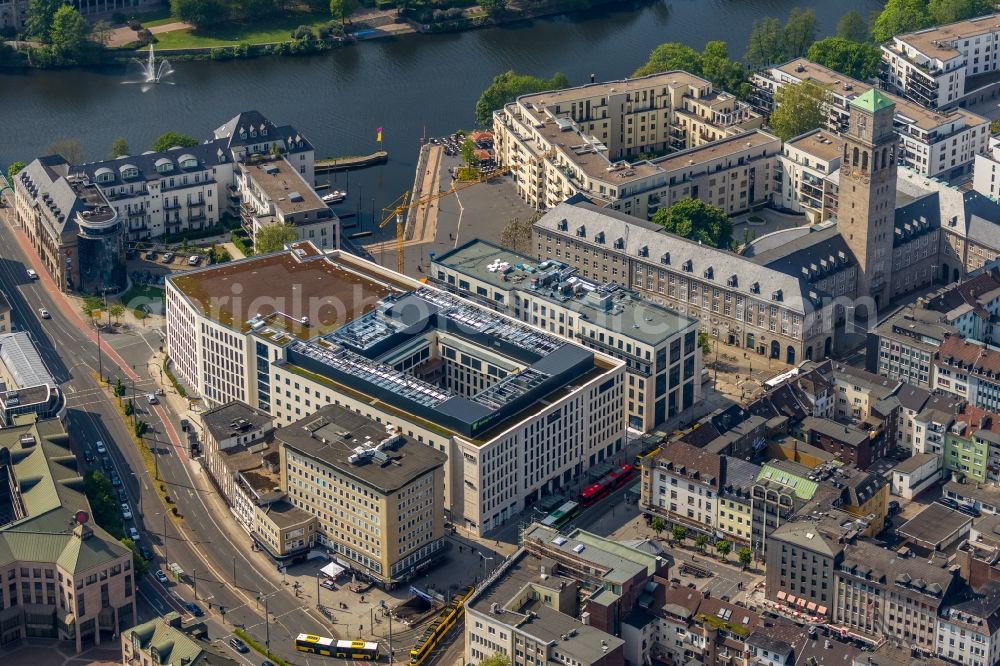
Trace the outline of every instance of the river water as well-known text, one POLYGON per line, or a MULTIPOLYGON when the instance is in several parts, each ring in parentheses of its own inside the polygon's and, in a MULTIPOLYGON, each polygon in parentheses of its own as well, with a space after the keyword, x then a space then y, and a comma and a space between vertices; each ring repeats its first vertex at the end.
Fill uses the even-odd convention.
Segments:
POLYGON ((202 138, 241 110, 257 109, 278 124, 292 124, 316 146, 317 157, 367 153, 377 149, 376 129, 383 127, 383 148, 391 153, 389 164, 339 176, 335 186, 349 189, 349 198, 339 212, 360 212, 361 228, 371 228, 370 218, 411 186, 420 137, 441 135, 474 124, 474 102, 495 74, 507 70, 546 76, 561 70, 574 85, 587 82, 592 73, 600 80, 624 77, 644 62, 654 46, 667 41, 682 41, 698 49, 712 39, 726 40, 734 57, 742 55, 753 20, 767 15, 784 19, 794 6, 813 7, 819 19, 821 35, 832 33, 841 14, 853 8, 866 17, 884 3, 877 0, 669 0, 640 3, 621 2, 624 8, 527 21, 497 28, 446 35, 409 35, 397 39, 367 42, 319 56, 300 58, 264 58, 244 61, 175 63, 174 85, 160 85, 144 93, 139 86, 120 84, 128 75, 125 68, 0 73, 0 164, 31 159, 57 138, 79 137, 88 160, 103 158, 115 137, 124 136, 135 153, 147 149, 156 136, 171 129, 202 138))

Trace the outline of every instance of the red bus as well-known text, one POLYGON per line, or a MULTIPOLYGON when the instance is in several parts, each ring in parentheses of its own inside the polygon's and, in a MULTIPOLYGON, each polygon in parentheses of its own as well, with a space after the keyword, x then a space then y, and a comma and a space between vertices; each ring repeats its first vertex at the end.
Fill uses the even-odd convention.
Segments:
POLYGON ((612 492, 622 486, 627 480, 631 478, 634 472, 634 466, 627 464, 620 465, 598 481, 585 487, 580 494, 579 499, 580 503, 585 506, 590 506, 595 502, 607 496, 612 492))

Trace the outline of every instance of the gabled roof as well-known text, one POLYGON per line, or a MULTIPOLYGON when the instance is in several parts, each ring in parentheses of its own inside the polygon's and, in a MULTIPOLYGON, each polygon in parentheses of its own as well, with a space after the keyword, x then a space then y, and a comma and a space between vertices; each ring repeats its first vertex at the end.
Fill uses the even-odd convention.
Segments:
POLYGON ((215 165, 231 159, 223 141, 213 140, 189 147, 174 147, 164 151, 125 156, 114 159, 81 164, 73 167, 74 171, 86 173, 100 188, 115 187, 132 184, 138 184, 167 177, 179 177, 185 174, 209 170, 215 165), (170 171, 160 172, 156 167, 170 164, 170 171), (181 165, 195 159, 196 166, 185 168, 181 165), (110 175, 110 179, 98 179, 99 172, 110 175), (126 174, 133 168, 137 176, 127 178, 126 174))
POLYGON ((298 132, 291 125, 276 126, 262 114, 254 110, 242 112, 214 130, 213 134, 216 139, 221 139, 225 148, 232 149, 247 145, 251 145, 270 140, 280 139, 288 152, 298 152, 313 149, 312 145, 298 132), (261 134, 262 130, 266 130, 266 135, 261 134))

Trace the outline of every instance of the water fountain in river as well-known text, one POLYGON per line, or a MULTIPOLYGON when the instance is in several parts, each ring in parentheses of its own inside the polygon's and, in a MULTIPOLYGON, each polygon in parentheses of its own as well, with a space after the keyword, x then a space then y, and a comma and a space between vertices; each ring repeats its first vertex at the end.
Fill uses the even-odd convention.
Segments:
POLYGON ((150 89, 154 84, 165 83, 173 84, 173 82, 165 80, 174 74, 174 70, 168 61, 161 58, 157 63, 153 45, 150 43, 148 56, 145 61, 133 58, 133 62, 138 64, 140 71, 140 78, 137 80, 130 80, 122 82, 128 84, 141 84, 143 92, 150 89))

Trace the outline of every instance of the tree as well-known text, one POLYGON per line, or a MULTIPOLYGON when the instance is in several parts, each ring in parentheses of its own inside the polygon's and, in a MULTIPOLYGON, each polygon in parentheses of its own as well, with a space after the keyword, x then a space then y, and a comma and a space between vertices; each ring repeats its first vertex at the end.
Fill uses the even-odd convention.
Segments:
POLYGON ((744 569, 749 566, 753 558, 752 552, 750 548, 743 546, 738 552, 738 559, 741 565, 744 569))
POLYGON ((507 0, 478 0, 478 3, 482 9, 492 16, 502 13, 507 8, 507 0))
POLYGON ((741 62, 734 61, 729 58, 727 42, 716 40, 707 43, 701 55, 701 74, 713 83, 717 89, 728 91, 741 98, 749 96, 751 90, 745 66, 741 62))
POLYGON ((349 18, 359 7, 357 0, 330 0, 329 6, 331 15, 335 20, 339 20, 342 26, 349 22, 349 18))
POLYGON ((122 397, 125 393, 126 389, 120 378, 117 378, 115 383, 113 387, 113 394, 117 397, 122 397))
POLYGON ((70 5, 62 5, 54 15, 49 39, 53 52, 64 61, 77 59, 87 44, 87 36, 89 32, 89 27, 86 21, 75 8, 70 5))
POLYGON ((26 167, 26 164, 22 161, 15 161, 8 166, 7 171, 7 177, 10 185, 13 186, 13 181, 15 177, 20 171, 26 167))
POLYGON ((811 9, 802 10, 796 6, 791 11, 783 30, 783 47, 785 58, 790 59, 804 56, 810 46, 816 39, 818 28, 815 12, 811 9))
POLYGON ((697 75, 701 73, 701 55, 691 47, 679 42, 668 42, 658 46, 651 52, 647 62, 633 73, 632 77, 639 77, 674 70, 683 70, 697 75))
POLYGON ((114 318, 116 324, 125 311, 125 307, 120 304, 115 303, 108 306, 109 318, 114 318))
POLYGON ((991 122, 990 127, 990 134, 996 134, 1000 133, 1000 118, 991 122))
POLYGON ((121 543, 130 549, 133 555, 133 567, 137 579, 148 574, 149 570, 148 562, 142 557, 138 550, 138 547, 131 538, 124 537, 120 539, 121 543))
POLYGON ((935 24, 946 24, 993 13, 996 3, 992 0, 930 0, 927 8, 935 24))
POLYGON ((113 486, 101 471, 91 470, 84 475, 84 490, 90 506, 94 521, 102 528, 116 538, 120 538, 124 536, 121 519, 120 509, 113 486))
POLYGON ((657 210, 651 221, 664 227, 668 232, 718 248, 728 249, 731 243, 732 223, 723 209, 716 206, 697 199, 682 199, 668 208, 657 210))
POLYGON ((229 8, 225 0, 170 0, 171 16, 190 23, 199 28, 213 26, 229 19, 229 8))
POLYGON ((847 40, 858 42, 866 42, 870 40, 870 32, 867 24, 862 16, 856 10, 850 10, 844 14, 838 22, 836 32, 836 36, 847 40))
POLYGON ((63 0, 31 0, 28 8, 28 12, 25 23, 25 31, 28 36, 45 43, 49 43, 50 33, 55 15, 63 4, 63 0))
POLYGON ((554 74, 549 80, 527 75, 519 75, 510 70, 493 78, 491 85, 484 90, 476 104, 475 110, 477 121, 481 126, 489 126, 492 122, 492 113, 524 94, 562 89, 569 86, 569 82, 565 75, 558 73, 554 74))
POLYGON ((46 154, 53 155, 60 155, 66 159, 72 165, 82 164, 85 160, 85 158, 81 143, 78 138, 72 138, 68 139, 59 139, 49 144, 46 148, 46 154))
POLYGON ((130 149, 126 140, 122 137, 117 137, 112 143, 109 153, 109 159, 114 159, 120 157, 130 155, 130 149))
POLYGON ((665 520, 660 516, 654 516, 651 521, 650 525, 653 530, 658 538, 662 532, 666 529, 667 525, 665 520))
POLYGON ((933 20, 927 7, 926 0, 888 0, 885 7, 872 24, 871 33, 873 39, 877 42, 888 42, 896 35, 921 29, 933 25, 933 20))
POLYGON ((112 24, 105 20, 95 22, 91 30, 91 33, 97 42, 103 46, 107 46, 111 36, 112 24))
POLYGON ((155 140, 151 149, 157 152, 162 152, 174 147, 190 147, 198 145, 198 140, 192 137, 173 131, 165 133, 155 140))
POLYGON ((674 540, 678 542, 682 542, 687 536, 687 528, 683 526, 679 525, 675 525, 672 529, 672 535, 674 540))
POLYGON ((85 296, 81 305, 82 312, 93 320, 103 311, 103 303, 102 299, 96 296, 85 296))
POLYGON ((709 333, 706 331, 699 331, 697 338, 697 343, 701 350, 704 357, 707 357, 711 352, 711 345, 709 333))
POLYGON ((539 212, 533 214, 523 220, 519 218, 514 218, 509 221, 501 232, 499 240, 501 245, 517 252, 526 253, 530 250, 531 238, 533 226, 540 218, 542 214, 539 212))
POLYGON ((283 249, 287 243, 291 243, 298 240, 298 233, 293 225, 285 224, 277 224, 261 228, 256 234, 254 240, 254 249, 257 254, 262 254, 277 251, 283 249))
POLYGON ((149 424, 143 420, 138 420, 133 423, 133 427, 135 435, 140 438, 148 431, 149 424))
POLYGON ((124 409, 124 412, 127 417, 132 417, 135 412, 135 407, 132 399, 127 399, 124 409))
POLYGON ((806 54, 808 59, 841 73, 862 80, 874 78, 878 75, 881 63, 881 51, 879 47, 869 43, 855 42, 839 37, 830 37, 813 43, 806 54))
POLYGON ((726 540, 717 540, 715 544, 715 549, 720 556, 725 559, 732 549, 732 543, 726 540))
POLYGON ((765 17, 759 21, 755 21, 749 39, 745 60, 748 66, 757 69, 766 67, 782 59, 785 51, 783 43, 784 37, 783 31, 779 20, 772 17, 765 17))
POLYGON ((476 157, 476 145, 470 138, 466 138, 461 144, 460 148, 463 160, 466 165, 470 167, 474 167, 478 165, 479 161, 478 157, 476 157))
POLYGON ((704 534, 697 534, 695 540, 696 546, 703 552, 708 541, 708 537, 704 534))
POLYGON ((798 83, 784 85, 775 92, 775 110, 771 113, 769 125, 784 142, 803 133, 823 126, 826 120, 826 110, 829 94, 823 87, 811 80, 805 80, 798 83))
POLYGON ((479 661, 480 666, 511 666, 511 661, 509 657, 502 653, 497 652, 491 656, 479 661))

